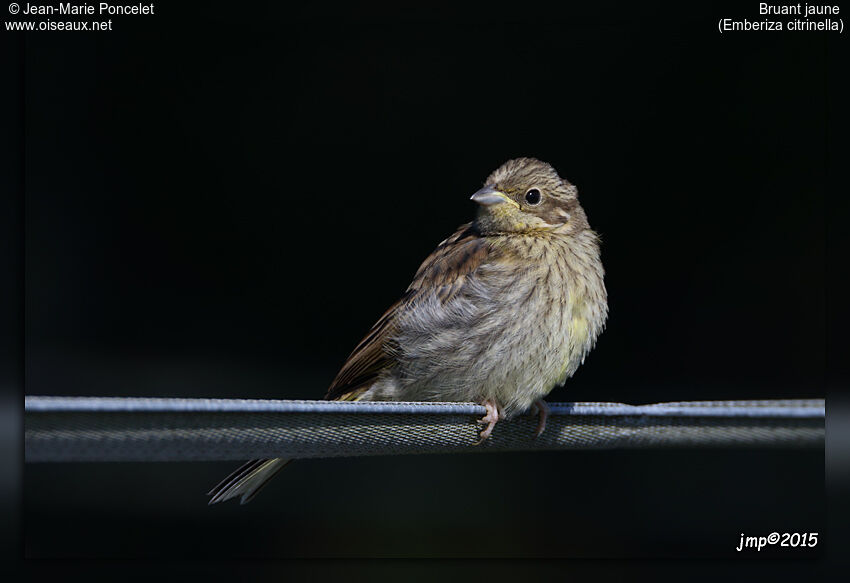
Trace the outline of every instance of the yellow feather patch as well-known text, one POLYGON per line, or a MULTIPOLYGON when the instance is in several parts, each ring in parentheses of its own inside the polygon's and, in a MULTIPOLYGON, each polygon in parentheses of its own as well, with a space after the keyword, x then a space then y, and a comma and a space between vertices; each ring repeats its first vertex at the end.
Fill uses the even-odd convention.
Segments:
POLYGON ((570 323, 569 330, 570 328, 570 337, 571 343, 575 346, 583 345, 586 341, 588 336, 588 321, 582 316, 577 316, 574 311, 574 315, 570 323))

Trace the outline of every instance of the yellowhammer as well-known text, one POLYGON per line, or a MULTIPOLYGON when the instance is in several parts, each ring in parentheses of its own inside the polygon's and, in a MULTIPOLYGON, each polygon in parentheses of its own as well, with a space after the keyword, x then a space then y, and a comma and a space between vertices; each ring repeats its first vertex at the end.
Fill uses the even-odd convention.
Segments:
MULTIPOLYGON (((488 438, 499 419, 507 419, 535 405, 539 413, 538 435, 545 427, 547 407, 541 399, 575 373, 604 327, 608 310, 598 238, 579 203, 575 186, 560 177, 549 164, 528 157, 510 160, 492 173, 471 199, 479 204, 476 220, 462 226, 424 261, 404 295, 386 311, 347 359, 331 385, 325 398, 331 400, 449 401, 482 403, 487 409, 479 442, 488 438)), ((249 501, 289 460, 251 460, 212 489, 210 504, 241 496, 242 504, 249 501)))

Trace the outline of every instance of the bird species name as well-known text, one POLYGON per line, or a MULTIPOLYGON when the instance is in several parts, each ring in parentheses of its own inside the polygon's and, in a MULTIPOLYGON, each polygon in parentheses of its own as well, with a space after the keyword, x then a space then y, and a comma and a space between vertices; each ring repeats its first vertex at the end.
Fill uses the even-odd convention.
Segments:
POLYGON ((811 5, 807 4, 773 5, 766 3, 760 3, 758 12, 762 15, 788 15, 805 16, 838 15, 840 10, 839 6, 811 5))
POLYGON ((843 18, 836 18, 840 13, 840 7, 836 5, 812 5, 805 3, 776 5, 765 3, 759 3, 759 15, 768 17, 761 20, 722 18, 718 20, 718 28, 721 34, 730 31, 789 31, 793 32, 810 31, 834 31, 843 32, 843 18), (793 18, 785 20, 770 18, 777 16, 793 18), (828 17, 821 19, 817 17, 828 17))
POLYGON ((787 22, 766 20, 758 21, 753 21, 745 19, 741 20, 735 20, 727 18, 720 21, 719 26, 721 32, 734 31, 781 31, 785 30, 793 32, 812 31, 835 31, 839 32, 843 29, 841 21, 827 19, 820 21, 812 21, 800 19, 792 20, 787 22))

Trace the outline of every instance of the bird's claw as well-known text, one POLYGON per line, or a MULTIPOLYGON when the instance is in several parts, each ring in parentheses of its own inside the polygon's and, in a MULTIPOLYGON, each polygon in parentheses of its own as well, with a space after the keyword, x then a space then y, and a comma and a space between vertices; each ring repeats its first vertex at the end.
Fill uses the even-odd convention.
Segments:
POLYGON ((498 407, 494 400, 485 400, 482 404, 484 405, 487 411, 486 415, 477 421, 478 424, 487 425, 479 434, 479 439, 476 443, 476 445, 480 445, 489 438, 497 422, 502 418, 498 407))
POLYGON ((546 424, 550 411, 548 404, 542 399, 538 399, 533 405, 538 414, 538 423, 534 437, 537 438, 543 433, 546 427, 546 424))
MULTIPOLYGON (((489 438, 497 422, 504 417, 495 401, 487 399, 481 403, 486 408, 487 414, 483 417, 477 420, 477 424, 486 425, 481 431, 476 445, 480 445, 489 438)), ((548 404, 543 399, 539 399, 532 404, 538 415, 538 424, 535 431, 534 438, 539 437, 545 430, 547 421, 550 411, 548 404)))

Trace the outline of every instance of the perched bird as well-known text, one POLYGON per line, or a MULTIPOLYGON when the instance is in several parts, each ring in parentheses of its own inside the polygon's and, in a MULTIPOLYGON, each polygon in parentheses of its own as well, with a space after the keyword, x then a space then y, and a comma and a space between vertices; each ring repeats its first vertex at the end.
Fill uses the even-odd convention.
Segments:
MULTIPOLYGON (((483 188, 470 197, 479 205, 475 221, 463 225, 423 262, 403 296, 385 312, 352 352, 333 381, 325 398, 331 400, 441 401, 480 402, 488 412, 481 420, 480 442, 488 438, 497 422, 536 406, 539 415, 538 436, 545 427, 547 408, 542 398, 573 375, 603 330, 608 311, 598 237, 590 227, 577 197, 577 189, 548 164, 530 157, 508 161, 488 177, 483 188)), ((250 461, 213 488, 211 504, 239 496, 244 505, 289 461, 273 459, 250 461)))

